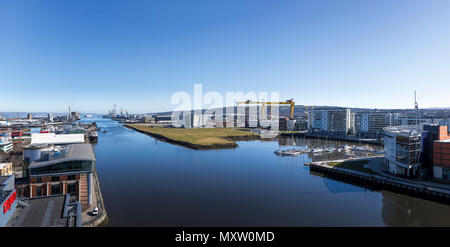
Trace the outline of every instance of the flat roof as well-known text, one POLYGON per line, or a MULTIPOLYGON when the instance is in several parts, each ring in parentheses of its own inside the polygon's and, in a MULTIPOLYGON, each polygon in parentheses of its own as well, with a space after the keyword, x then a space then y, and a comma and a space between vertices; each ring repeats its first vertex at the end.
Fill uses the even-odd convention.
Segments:
POLYGON ((10 175, 6 176, 0 176, 0 185, 1 185, 7 180, 10 178, 10 175))
POLYGON ((31 144, 64 144, 79 143, 83 143, 84 141, 84 134, 66 134, 44 133, 32 133, 31 136, 31 144))
POLYGON ((17 207, 16 210, 10 220, 8 221, 7 226, 16 227, 65 227, 68 225, 68 218, 63 217, 66 200, 66 195, 59 195, 57 196, 52 196, 35 198, 31 198, 24 201, 29 205, 24 207, 17 207))
POLYGON ((447 140, 437 140, 434 142, 450 142, 450 139, 445 139, 447 140))
POLYGON ((421 135, 421 131, 416 128, 418 127, 414 126, 409 125, 405 126, 391 126, 383 128, 384 132, 398 135, 407 136, 419 136, 421 135))
POLYGON ((71 144, 66 147, 66 149, 62 150, 59 157, 57 158, 52 157, 52 159, 41 161, 43 160, 33 161, 27 168, 32 168, 43 167, 63 162, 79 160, 92 161, 96 160, 94 152, 91 144, 71 144))

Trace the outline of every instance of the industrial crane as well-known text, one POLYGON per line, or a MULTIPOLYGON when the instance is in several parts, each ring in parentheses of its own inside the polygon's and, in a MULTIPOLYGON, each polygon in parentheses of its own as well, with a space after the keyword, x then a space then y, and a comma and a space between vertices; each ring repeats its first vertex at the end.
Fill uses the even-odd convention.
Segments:
POLYGON ((295 103, 292 98, 283 102, 272 102, 256 101, 252 101, 248 100, 243 102, 237 102, 237 105, 244 104, 248 105, 252 104, 258 104, 262 105, 262 115, 265 116, 266 112, 266 106, 269 105, 290 105, 290 118, 293 118, 294 113, 294 109, 295 103))

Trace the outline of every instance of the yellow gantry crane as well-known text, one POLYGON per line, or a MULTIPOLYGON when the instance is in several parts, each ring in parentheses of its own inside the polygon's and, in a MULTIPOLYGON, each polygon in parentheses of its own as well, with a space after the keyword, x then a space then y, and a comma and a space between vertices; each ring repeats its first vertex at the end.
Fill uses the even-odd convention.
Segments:
POLYGON ((290 105, 290 118, 293 118, 294 113, 294 109, 295 103, 292 98, 291 100, 287 100, 284 102, 270 102, 256 101, 252 101, 248 100, 244 102, 237 102, 237 104, 238 106, 242 104, 249 105, 253 105, 255 104, 262 105, 262 115, 265 116, 266 114, 266 109, 267 105, 290 105))

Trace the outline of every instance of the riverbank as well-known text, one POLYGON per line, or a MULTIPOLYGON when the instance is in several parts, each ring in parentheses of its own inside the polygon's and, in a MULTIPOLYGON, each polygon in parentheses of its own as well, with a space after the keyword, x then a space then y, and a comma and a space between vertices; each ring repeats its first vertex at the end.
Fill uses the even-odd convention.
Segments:
POLYGON ((213 149, 218 149, 235 148, 238 146, 236 141, 251 140, 259 140, 260 138, 258 134, 253 132, 239 130, 231 128, 203 128, 195 129, 173 128, 152 127, 152 126, 141 124, 126 124, 125 127, 129 128, 167 142, 194 149, 200 149, 204 150, 213 149))
POLYGON ((104 204, 103 198, 101 192, 98 176, 96 170, 93 174, 94 189, 95 193, 93 193, 93 202, 91 206, 82 212, 83 216, 82 217, 82 226, 85 227, 93 227, 102 226, 106 225, 108 219, 104 204), (98 214, 94 216, 95 215, 91 215, 92 210, 96 207, 98 207, 98 214))
POLYGON ((450 189, 438 184, 409 180, 392 176, 385 176, 377 170, 372 169, 372 163, 377 162, 381 157, 377 157, 375 158, 352 160, 341 160, 322 162, 313 162, 309 164, 311 172, 317 172, 323 174, 327 177, 364 187, 375 189, 382 189, 430 200, 448 204, 450 204, 450 189))

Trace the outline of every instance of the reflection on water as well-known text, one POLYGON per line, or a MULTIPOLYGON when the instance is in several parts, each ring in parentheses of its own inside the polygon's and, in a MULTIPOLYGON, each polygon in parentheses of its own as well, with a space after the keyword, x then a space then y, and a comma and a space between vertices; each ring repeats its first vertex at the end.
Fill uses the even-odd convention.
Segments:
POLYGON ((340 182, 335 180, 329 179, 324 179, 323 181, 329 192, 334 193, 340 193, 355 192, 359 192, 366 191, 367 189, 350 184, 340 182))
POLYGON ((450 214, 449 206, 447 205, 411 197, 390 192, 383 192, 383 201, 382 216, 386 225, 391 226, 449 226, 450 214))
MULTIPOLYGON (((289 144, 302 145, 302 139, 284 138, 271 142, 251 141, 238 142, 239 147, 235 149, 215 150, 194 150, 166 143, 126 128, 111 120, 97 118, 85 120, 90 121, 94 120, 106 133, 100 131, 98 142, 94 147, 97 160, 97 168, 110 226, 365 226, 446 224, 450 225, 449 206, 393 193, 374 191, 315 175, 304 164, 309 162, 314 158, 306 154, 295 157, 278 157, 272 152, 279 148, 290 148, 289 144), (440 213, 441 219, 416 220, 440 213), (415 218, 407 217, 403 208, 410 207, 415 218)), ((319 140, 307 140, 313 143, 319 140)))

